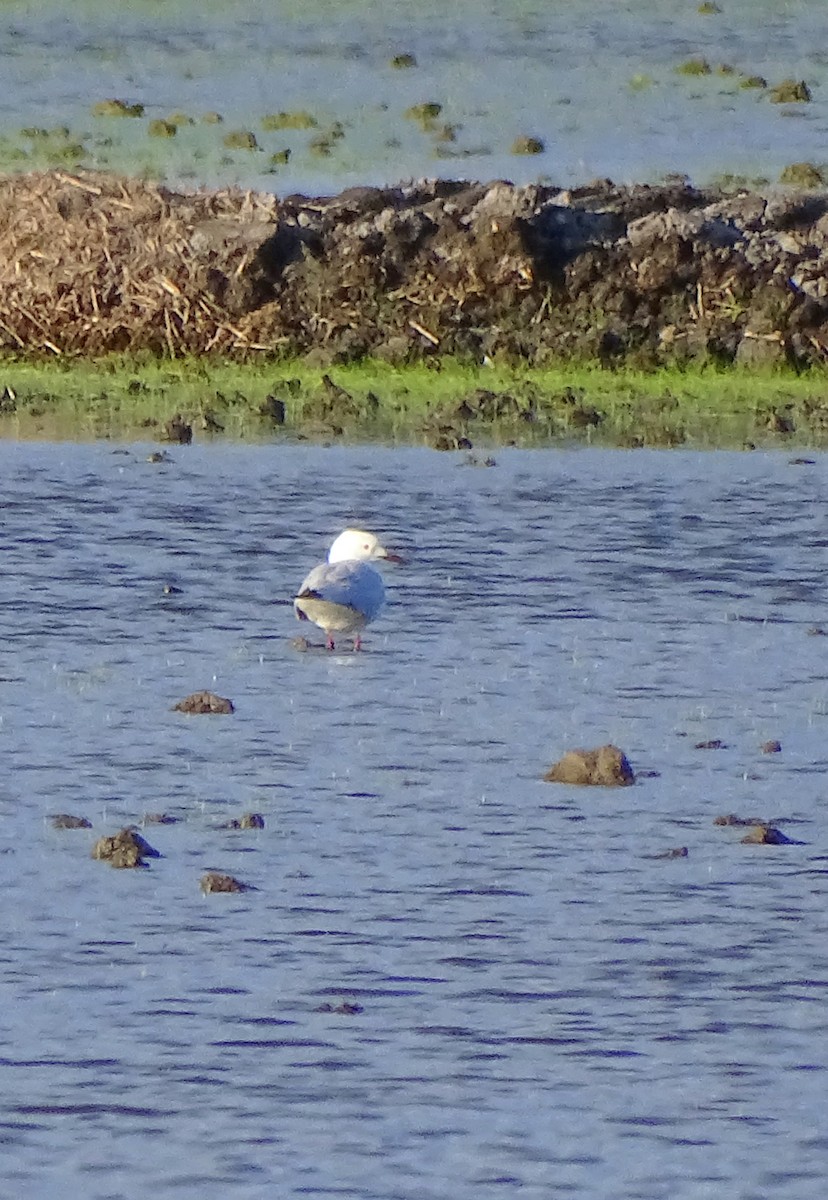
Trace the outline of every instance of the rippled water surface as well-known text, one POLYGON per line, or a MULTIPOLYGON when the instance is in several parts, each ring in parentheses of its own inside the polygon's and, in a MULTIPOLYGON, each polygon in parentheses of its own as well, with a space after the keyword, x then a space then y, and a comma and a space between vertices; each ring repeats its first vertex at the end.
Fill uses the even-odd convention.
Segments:
POLYGON ((0 700, 2 879, 0 1050, 1 1194, 20 1197, 271 1196, 481 1200, 488 1197, 813 1198, 824 1196, 828 938, 826 857, 826 714, 825 563, 828 456, 794 464, 783 454, 505 450, 490 469, 431 451, 222 446, 181 448, 170 466, 146 463, 146 446, 0 445, 2 538, 0 700), (289 597, 333 534, 352 521, 377 529, 408 561, 386 572, 392 600, 359 653, 298 652, 289 597), (624 747, 641 777, 631 789, 581 790, 542 782, 542 771, 568 747, 612 740, 624 747), (181 820, 144 831, 163 856, 144 871, 117 871, 89 857, 93 838, 160 809, 181 820), (779 819, 796 845, 750 847, 712 818, 733 811, 779 819), (184 717, 169 706, 201 686, 234 699, 234 716, 184 717), (209 867, 230 871, 259 889, 242 896, 200 895, 198 877, 209 867), (228 831, 217 826, 249 809, 265 815, 264 831, 228 831), (57 811, 88 816, 94 830, 55 831, 46 818, 57 811), (680 845, 688 857, 665 861, 647 856, 680 845), (352 1014, 318 1010, 346 1000, 362 1007, 352 1014), (779 738, 781 754, 761 754, 766 739, 779 738), (725 749, 694 748, 717 737, 725 749))
POLYGON ((67 127, 69 144, 83 143, 82 165, 157 175, 185 185, 234 181, 279 192, 328 190, 349 184, 386 183, 423 175, 532 181, 541 176, 565 186, 606 174, 621 182, 686 171, 699 183, 726 173, 777 180, 784 166, 805 160, 824 166, 828 111, 827 15, 824 0, 721 0, 718 13, 700 14, 698 0, 546 0, 461 0, 401 5, 390 0, 347 0, 302 5, 294 0, 180 1, 173 5, 140 0, 130 3, 5 0, 0 15, 0 59, 5 85, 0 102, 0 163, 20 169, 46 162, 36 130, 67 127), (805 79, 813 95, 810 104, 771 104, 768 91, 741 87, 744 80, 758 75, 772 86, 786 79, 805 79), (318 130, 263 132, 263 115, 301 108, 316 115, 318 130), (92 105, 111 96, 146 107, 141 120, 92 118, 92 105), (442 104, 439 121, 427 131, 403 116, 408 107, 426 102, 442 104), (148 136, 149 121, 179 113, 193 120, 169 139, 148 136), (232 150, 223 146, 223 134, 240 128, 256 133, 258 150, 232 150), (543 139, 545 153, 521 157, 509 153, 515 139, 523 134, 543 139), (710 74, 687 77, 676 70, 690 59, 707 59, 710 74), (321 151, 311 140, 337 123, 342 134, 321 151), (395 71, 389 63, 399 53, 414 54, 416 68, 395 71), (221 126, 201 124, 202 115, 213 110, 226 118, 221 126), (271 155, 290 150, 289 164, 271 165, 271 155))

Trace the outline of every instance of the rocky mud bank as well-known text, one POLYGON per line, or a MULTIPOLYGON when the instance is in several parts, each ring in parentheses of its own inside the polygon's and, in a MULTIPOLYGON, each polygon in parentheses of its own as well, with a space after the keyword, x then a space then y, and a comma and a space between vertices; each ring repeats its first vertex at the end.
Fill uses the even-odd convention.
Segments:
POLYGON ((663 186, 617 186, 603 179, 581 189, 433 180, 380 189, 361 187, 322 199, 227 190, 182 195, 136 179, 56 172, 0 180, 0 347, 20 357, 83 356, 145 351, 164 356, 219 355, 235 359, 302 356, 322 367, 369 356, 397 363, 444 356, 539 365, 565 359, 644 368, 685 363, 815 366, 828 356, 828 195, 813 192, 766 194, 699 190, 680 180, 663 186))

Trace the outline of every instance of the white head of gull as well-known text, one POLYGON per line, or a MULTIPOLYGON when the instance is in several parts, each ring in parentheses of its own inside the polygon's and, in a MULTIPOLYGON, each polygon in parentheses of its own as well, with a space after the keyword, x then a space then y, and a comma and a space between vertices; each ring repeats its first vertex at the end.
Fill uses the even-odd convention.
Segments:
POLYGON ((300 620, 310 620, 325 631, 327 649, 335 649, 335 635, 352 636, 355 650, 361 649, 360 631, 380 613, 385 601, 385 589, 382 577, 369 562, 380 559, 401 562, 399 556, 388 551, 373 533, 355 529, 347 529, 335 539, 330 549, 327 561, 313 568, 305 578, 294 601, 295 613, 300 620))

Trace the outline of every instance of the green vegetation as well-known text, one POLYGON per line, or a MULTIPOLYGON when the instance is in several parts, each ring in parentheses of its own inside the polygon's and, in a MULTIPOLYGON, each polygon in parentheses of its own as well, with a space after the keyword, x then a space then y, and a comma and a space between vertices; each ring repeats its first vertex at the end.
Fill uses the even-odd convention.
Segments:
POLYGON ((629 84, 630 90, 634 92, 644 91, 654 86, 654 80, 652 76, 644 73, 637 73, 631 77, 629 84))
POLYGON ((691 58, 678 65, 675 69, 676 73, 691 76, 699 76, 712 74, 712 70, 708 61, 703 58, 691 58))
POLYGON ((757 75, 750 75, 740 79, 739 87, 743 89, 766 89, 768 85, 767 81, 763 76, 757 75))
POLYGON ((771 89, 770 94, 770 101, 776 104, 799 103, 806 103, 811 101, 811 93, 806 82, 801 80, 786 79, 771 89))
POLYGON ((257 150, 259 147, 255 134, 251 131, 245 130, 236 130, 227 133, 222 140, 224 146, 228 149, 257 150))
POLYGON ((751 189, 755 191, 768 186, 770 180, 764 176, 751 176, 730 172, 724 172, 714 176, 711 180, 711 186, 717 187, 726 192, 731 192, 751 189))
MULTIPOLYGON (((82 141, 74 139, 68 127, 58 126, 51 129, 27 127, 20 130, 21 137, 30 143, 28 154, 23 155, 29 169, 57 167, 77 167, 88 157, 89 151, 82 141)), ((20 160, 18 156, 1 153, 4 163, 8 158, 20 160)))
POLYGON ((282 111, 272 114, 265 115, 261 120, 261 127, 263 131, 268 132, 287 129, 302 130, 318 127, 318 121, 312 114, 304 110, 290 112, 282 111))
POLYGON ((779 183, 806 188, 818 188, 824 186, 826 182, 826 174, 814 164, 809 162, 798 162, 786 166, 780 174, 779 183))
POLYGON ((408 53, 401 53, 394 56, 390 61, 390 65, 396 69, 411 69, 417 67, 417 61, 415 55, 408 53))
POLYGON ((335 122, 329 130, 314 135, 308 142, 308 149, 310 153, 319 156, 326 157, 330 155, 336 143, 345 138, 345 130, 340 122, 335 122))
POLYGON ((108 99, 95 103, 92 108, 92 115, 98 117, 120 117, 139 118, 144 116, 144 106, 139 103, 131 105, 119 99, 108 99))
POLYGON ((405 118, 418 124, 426 132, 432 132, 436 121, 442 112, 442 105, 436 102, 426 102, 410 106, 403 114, 405 118))
POLYGON ((487 368, 446 361, 398 367, 372 361, 322 370, 297 361, 238 364, 204 359, 185 361, 114 357, 95 362, 30 362, 6 360, 0 373, 0 435, 75 439, 108 438, 148 441, 165 441, 164 427, 178 414, 193 427, 195 439, 217 436, 254 439, 273 437, 397 441, 460 450, 476 443, 539 445, 561 440, 632 446, 827 445, 828 409, 825 372, 801 373, 764 370, 606 370, 596 365, 558 364, 540 369, 487 368))
POLYGON ((520 135, 515 139, 510 148, 510 153, 514 155, 531 155, 544 153, 545 145, 543 141, 537 137, 526 135, 520 135))
POLYGON ((171 138, 176 136, 178 127, 173 122, 161 119, 154 119, 149 123, 148 130, 149 137, 171 138))

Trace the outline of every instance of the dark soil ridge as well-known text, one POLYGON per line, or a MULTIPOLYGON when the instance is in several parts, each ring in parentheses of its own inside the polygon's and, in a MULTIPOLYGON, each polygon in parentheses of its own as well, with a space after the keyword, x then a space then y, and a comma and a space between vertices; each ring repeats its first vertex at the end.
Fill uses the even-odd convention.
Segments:
POLYGON ((360 187, 316 199, 230 190, 179 195, 155 184, 104 175, 54 172, 0 180, 0 346, 21 355, 99 355, 110 352, 147 351, 167 356, 217 354, 232 358, 307 355, 324 365, 371 355, 395 362, 440 355, 542 364, 568 358, 649 367, 687 363, 809 365, 825 362, 828 347, 828 196, 814 193, 765 195, 696 189, 683 182, 623 187, 604 180, 576 189, 430 180, 389 188, 360 187))

